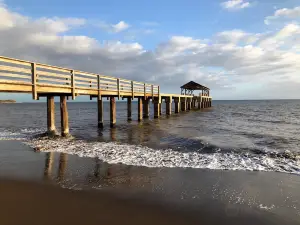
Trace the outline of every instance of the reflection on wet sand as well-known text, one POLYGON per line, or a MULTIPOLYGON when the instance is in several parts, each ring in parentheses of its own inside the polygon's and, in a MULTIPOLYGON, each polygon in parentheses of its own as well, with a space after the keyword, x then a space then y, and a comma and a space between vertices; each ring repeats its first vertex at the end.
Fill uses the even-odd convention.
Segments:
POLYGON ((47 153, 46 154, 45 166, 44 171, 44 177, 48 179, 51 177, 52 170, 54 158, 54 154, 53 152, 49 152, 47 153))

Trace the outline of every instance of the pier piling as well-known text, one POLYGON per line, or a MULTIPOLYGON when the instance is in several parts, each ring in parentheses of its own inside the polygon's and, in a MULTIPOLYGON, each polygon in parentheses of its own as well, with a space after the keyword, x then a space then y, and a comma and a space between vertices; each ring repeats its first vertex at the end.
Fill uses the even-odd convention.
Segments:
POLYGON ((56 134, 55 119, 55 111, 54 96, 47 96, 47 129, 48 135, 50 135, 51 136, 56 134))
POLYGON ((160 104, 158 99, 154 99, 153 103, 154 105, 154 118, 159 118, 160 116, 160 104))
POLYGON ((66 96, 60 96, 60 105, 61 121, 61 134, 64 138, 65 137, 69 136, 69 125, 68 112, 67 105, 66 96))
POLYGON ((142 121, 143 117, 143 102, 142 97, 139 97, 138 100, 138 121, 142 121))
POLYGON ((173 98, 169 97, 165 99, 166 105, 166 115, 171 115, 172 111, 172 99, 173 98))
POLYGON ((179 98, 175 98, 174 100, 175 108, 175 114, 178 114, 180 111, 180 96, 179 98))
POLYGON ((132 120, 132 98, 130 97, 131 98, 127 98, 127 120, 130 121, 132 120))
POLYGON ((143 118, 149 118, 149 99, 147 98, 145 99, 143 99, 143 118))
POLYGON ((115 97, 110 97, 110 127, 115 127, 116 123, 116 102, 115 97))
POLYGON ((98 126, 99 128, 103 128, 103 102, 102 98, 98 96, 97 99, 98 116, 98 126))

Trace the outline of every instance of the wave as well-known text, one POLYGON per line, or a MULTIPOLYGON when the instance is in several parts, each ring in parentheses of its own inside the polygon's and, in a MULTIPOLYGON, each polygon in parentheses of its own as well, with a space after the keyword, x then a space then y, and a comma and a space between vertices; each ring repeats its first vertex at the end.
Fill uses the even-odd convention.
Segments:
POLYGON ((137 145, 123 144, 112 142, 89 142, 81 140, 59 139, 35 139, 26 142, 31 146, 47 152, 54 151, 77 155, 80 157, 87 157, 98 158, 101 160, 111 164, 116 164, 120 163, 128 165, 151 167, 172 167, 195 168, 207 169, 228 170, 268 171, 273 171, 296 174, 300 174, 300 169, 299 158, 285 157, 276 157, 275 155, 265 154, 257 154, 230 152, 226 153, 222 152, 218 152, 210 154, 204 154, 198 151, 192 152, 185 152, 175 151, 171 149, 155 149, 144 146, 137 145))
POLYGON ((46 132, 46 130, 44 129, 39 129, 36 128, 32 129, 23 129, 19 131, 8 130, 0 129, 0 140, 27 140, 39 135, 46 132))

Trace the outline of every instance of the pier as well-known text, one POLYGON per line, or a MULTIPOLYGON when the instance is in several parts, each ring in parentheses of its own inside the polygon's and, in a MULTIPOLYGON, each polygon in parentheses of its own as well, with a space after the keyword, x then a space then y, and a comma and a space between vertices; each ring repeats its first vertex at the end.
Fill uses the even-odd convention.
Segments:
POLYGON ((209 93, 210 89, 204 86, 192 81, 186 84, 181 87, 181 94, 165 94, 161 92, 159 85, 152 84, 108 76, 65 68, 0 56, 0 92, 23 93, 32 94, 33 100, 38 100, 43 97, 47 99, 47 129, 49 134, 56 134, 55 119, 55 110, 54 97, 60 97, 61 133, 62 136, 69 136, 69 119, 67 105, 67 99, 75 100, 77 96, 85 95, 90 96, 90 99, 96 98, 98 109, 98 127, 103 128, 103 100, 107 99, 110 103, 110 127, 116 126, 116 99, 127 100, 127 116, 128 120, 132 120, 132 100, 136 99, 138 102, 138 121, 149 118, 150 112, 150 101, 154 106, 154 118, 158 119, 161 115, 161 104, 166 103, 166 115, 171 115, 173 102, 175 106, 175 114, 195 109, 200 109, 212 107, 212 98, 209 93), (194 95, 194 91, 201 91, 198 95, 194 95))

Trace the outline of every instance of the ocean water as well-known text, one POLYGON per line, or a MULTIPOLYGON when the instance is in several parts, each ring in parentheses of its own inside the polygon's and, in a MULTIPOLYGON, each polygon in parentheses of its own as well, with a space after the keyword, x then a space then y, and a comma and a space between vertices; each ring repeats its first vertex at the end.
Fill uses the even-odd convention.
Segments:
MULTIPOLYGON (((165 116, 163 103, 163 116, 159 119, 152 119, 153 115, 148 119, 137 123, 137 104, 133 102, 133 121, 128 122, 126 112, 126 101, 117 102, 117 127, 112 130, 109 126, 109 102, 104 102, 104 129, 97 129, 97 107, 95 102, 68 102, 70 130, 75 139, 60 139, 50 140, 38 138, 38 135, 46 131, 46 103, 0 104, 0 140, 20 140, 34 147, 40 147, 45 151, 53 151, 77 155, 81 157, 92 157, 111 164, 121 163, 127 165, 162 168, 169 167, 199 168, 217 170, 277 171, 287 173, 300 174, 300 100, 266 100, 262 101, 213 101, 213 107, 209 109, 193 110, 175 115, 165 116)), ((59 131, 60 123, 59 105, 56 103, 56 126, 59 131)), ((152 105, 150 112, 153 112, 152 105)))

